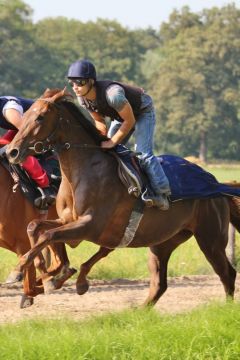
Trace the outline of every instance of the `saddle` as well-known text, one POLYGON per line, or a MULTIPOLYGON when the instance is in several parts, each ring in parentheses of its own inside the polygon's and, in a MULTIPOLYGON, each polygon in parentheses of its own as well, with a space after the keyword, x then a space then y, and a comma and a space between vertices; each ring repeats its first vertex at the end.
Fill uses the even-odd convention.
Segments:
MULTIPOLYGON (((27 172, 18 164, 10 164, 6 156, 6 146, 0 147, 0 161, 3 166, 10 174, 13 179, 14 183, 12 190, 16 192, 19 187, 23 194, 26 198, 32 205, 36 207, 34 202, 37 197, 39 197, 39 192, 42 196, 41 190, 33 180, 29 176, 27 172)), ((41 155, 38 159, 41 164, 47 173, 48 177, 50 181, 50 186, 55 190, 57 195, 61 180, 60 170, 58 162, 54 155, 51 153, 47 154, 41 155)), ((41 210, 47 210, 49 206, 45 204, 42 204, 37 208, 41 210)))
POLYGON ((144 184, 141 173, 140 166, 138 159, 134 153, 123 145, 116 145, 113 151, 110 152, 116 159, 118 163, 118 174, 120 179, 123 184, 127 189, 129 194, 134 196, 138 198, 142 192, 142 187, 143 189, 144 184))
POLYGON ((153 206, 150 204, 145 200, 145 196, 148 195, 152 196, 154 194, 150 184, 146 175, 141 167, 140 161, 136 153, 130 150, 122 144, 117 144, 114 149, 111 153, 116 159, 118 163, 118 174, 120 179, 123 184, 127 189, 129 194, 141 199, 145 204, 147 206, 153 206))

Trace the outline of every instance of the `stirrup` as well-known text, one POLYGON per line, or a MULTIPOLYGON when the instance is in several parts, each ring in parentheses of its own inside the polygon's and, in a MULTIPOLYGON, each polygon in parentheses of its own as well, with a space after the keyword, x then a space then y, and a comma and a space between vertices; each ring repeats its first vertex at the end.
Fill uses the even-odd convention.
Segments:
POLYGON ((42 209, 48 208, 50 206, 54 204, 56 200, 56 196, 50 193, 48 195, 48 190, 46 191, 47 193, 45 193, 44 189, 37 187, 37 188, 41 195, 34 200, 34 204, 37 208, 42 209))
POLYGON ((169 209, 169 201, 166 195, 162 194, 156 195, 151 197, 148 195, 147 194, 147 188, 142 195, 141 197, 147 207, 156 207, 160 209, 160 210, 164 210, 164 211, 169 209))
POLYGON ((147 207, 152 207, 154 206, 153 201, 150 197, 147 197, 147 189, 142 193, 141 198, 147 207))

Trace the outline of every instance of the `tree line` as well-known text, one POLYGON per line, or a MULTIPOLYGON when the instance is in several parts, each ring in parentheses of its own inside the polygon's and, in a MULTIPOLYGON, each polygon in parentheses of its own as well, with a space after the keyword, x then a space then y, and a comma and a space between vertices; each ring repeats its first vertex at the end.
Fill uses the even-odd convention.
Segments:
POLYGON ((216 7, 197 13, 191 12, 188 7, 173 11, 167 22, 163 23, 158 30, 151 28, 133 30, 123 26, 116 21, 101 19, 84 23, 80 21, 62 17, 46 18, 36 23, 32 20, 33 10, 21 0, 1 0, 0 5, 0 80, 0 95, 15 95, 36 98, 47 88, 62 88, 67 84, 66 75, 69 64, 80 58, 87 58, 95 63, 99 79, 111 79, 138 85, 144 88, 154 99, 157 118, 157 129, 155 139, 155 153, 169 153, 184 156, 192 155, 199 156, 202 160, 213 159, 239 160, 240 111, 239 88, 240 60, 240 11, 234 3, 220 8, 216 7))

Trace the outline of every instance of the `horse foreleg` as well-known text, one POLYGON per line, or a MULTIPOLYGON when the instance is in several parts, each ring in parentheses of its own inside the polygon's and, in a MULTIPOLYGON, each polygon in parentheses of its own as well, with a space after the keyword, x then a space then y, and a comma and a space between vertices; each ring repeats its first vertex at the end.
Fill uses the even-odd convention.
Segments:
POLYGON ((20 308, 24 308, 28 307, 32 305, 34 301, 33 298, 39 294, 43 293, 44 289, 43 286, 37 286, 36 281, 36 270, 33 264, 23 272, 23 287, 24 293, 21 300, 20 304, 20 308))
POLYGON ((168 286, 167 281, 167 272, 168 262, 172 253, 180 244, 184 242, 192 236, 192 233, 188 231, 183 231, 178 234, 163 243, 161 243, 150 248, 149 258, 148 265, 151 275, 150 283, 149 294, 143 305, 144 306, 153 306, 165 292, 168 286))
POLYGON ((80 266, 80 271, 76 284, 76 288, 78 295, 82 295, 87 292, 89 287, 89 283, 86 277, 87 275, 95 264, 100 260, 105 257, 111 252, 115 249, 103 248, 105 247, 100 247, 98 251, 88 260, 80 266))
MULTIPOLYGON (((80 241, 91 237, 93 229, 92 222, 92 215, 85 215, 80 218, 74 222, 69 223, 61 226, 61 220, 56 220, 55 222, 49 221, 56 226, 52 229, 47 230, 40 235, 38 240, 31 250, 21 257, 19 265, 19 269, 22 270, 31 265, 34 259, 43 249, 45 247, 52 244, 60 242, 76 241, 80 241)), ((28 233, 34 232, 34 222, 29 224, 28 233)))
POLYGON ((13 284, 17 282, 21 282, 23 279, 23 274, 22 272, 18 270, 18 265, 16 268, 11 271, 7 277, 6 282, 5 280, 5 284, 13 284))
MULTIPOLYGON (((47 281, 50 277, 48 275, 47 268, 48 264, 51 260, 51 257, 50 248, 46 247, 43 251, 43 252, 38 255, 34 260, 34 264, 36 269, 38 270, 41 275, 37 280, 37 284, 42 284, 42 280, 43 280, 47 281)), ((48 211, 41 213, 39 211, 39 214, 37 220, 33 220, 36 226, 35 227, 36 236, 31 236, 31 233, 28 233, 28 235, 31 247, 33 247, 36 241, 35 239, 38 233, 39 234, 42 228, 38 227, 38 223, 43 223, 48 220, 47 219, 48 215, 48 211)))
MULTIPOLYGON (((50 259, 50 267, 46 268, 45 261, 41 253, 38 254, 34 261, 36 267, 39 271, 41 275, 41 279, 44 284, 45 293, 49 293, 56 289, 59 289, 67 279, 68 279, 77 271, 74 269, 69 267, 69 262, 64 244, 57 243, 47 247, 42 250, 48 250, 50 259), (54 277, 57 273, 58 277, 54 277)), ((44 231, 62 226, 62 223, 60 219, 54 220, 41 220, 37 219, 32 221, 29 225, 27 230, 32 249, 36 243, 39 236, 44 231)))

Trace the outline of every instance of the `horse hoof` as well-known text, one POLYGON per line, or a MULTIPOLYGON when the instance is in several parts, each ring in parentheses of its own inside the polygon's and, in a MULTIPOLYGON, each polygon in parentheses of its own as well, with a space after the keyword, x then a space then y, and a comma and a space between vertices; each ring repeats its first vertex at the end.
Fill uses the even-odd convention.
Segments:
POLYGON ((60 277, 56 277, 55 280, 55 289, 60 289, 65 282, 77 272, 78 271, 74 268, 68 268, 66 272, 62 275, 60 277))
POLYGON ((33 297, 30 297, 26 295, 22 295, 21 301, 20 303, 20 307, 21 309, 29 307, 32 305, 33 305, 34 301, 33 297))
POLYGON ((76 290, 78 295, 82 295, 88 291, 89 287, 89 285, 87 281, 86 283, 82 284, 76 284, 76 290))
POLYGON ((53 290, 56 290, 56 287, 54 279, 50 279, 46 281, 43 281, 44 293, 47 294, 51 294, 55 291, 53 290))
POLYGON ((8 276, 5 282, 5 284, 13 284, 17 282, 19 282, 23 280, 23 273, 18 271, 12 271, 8 276))

